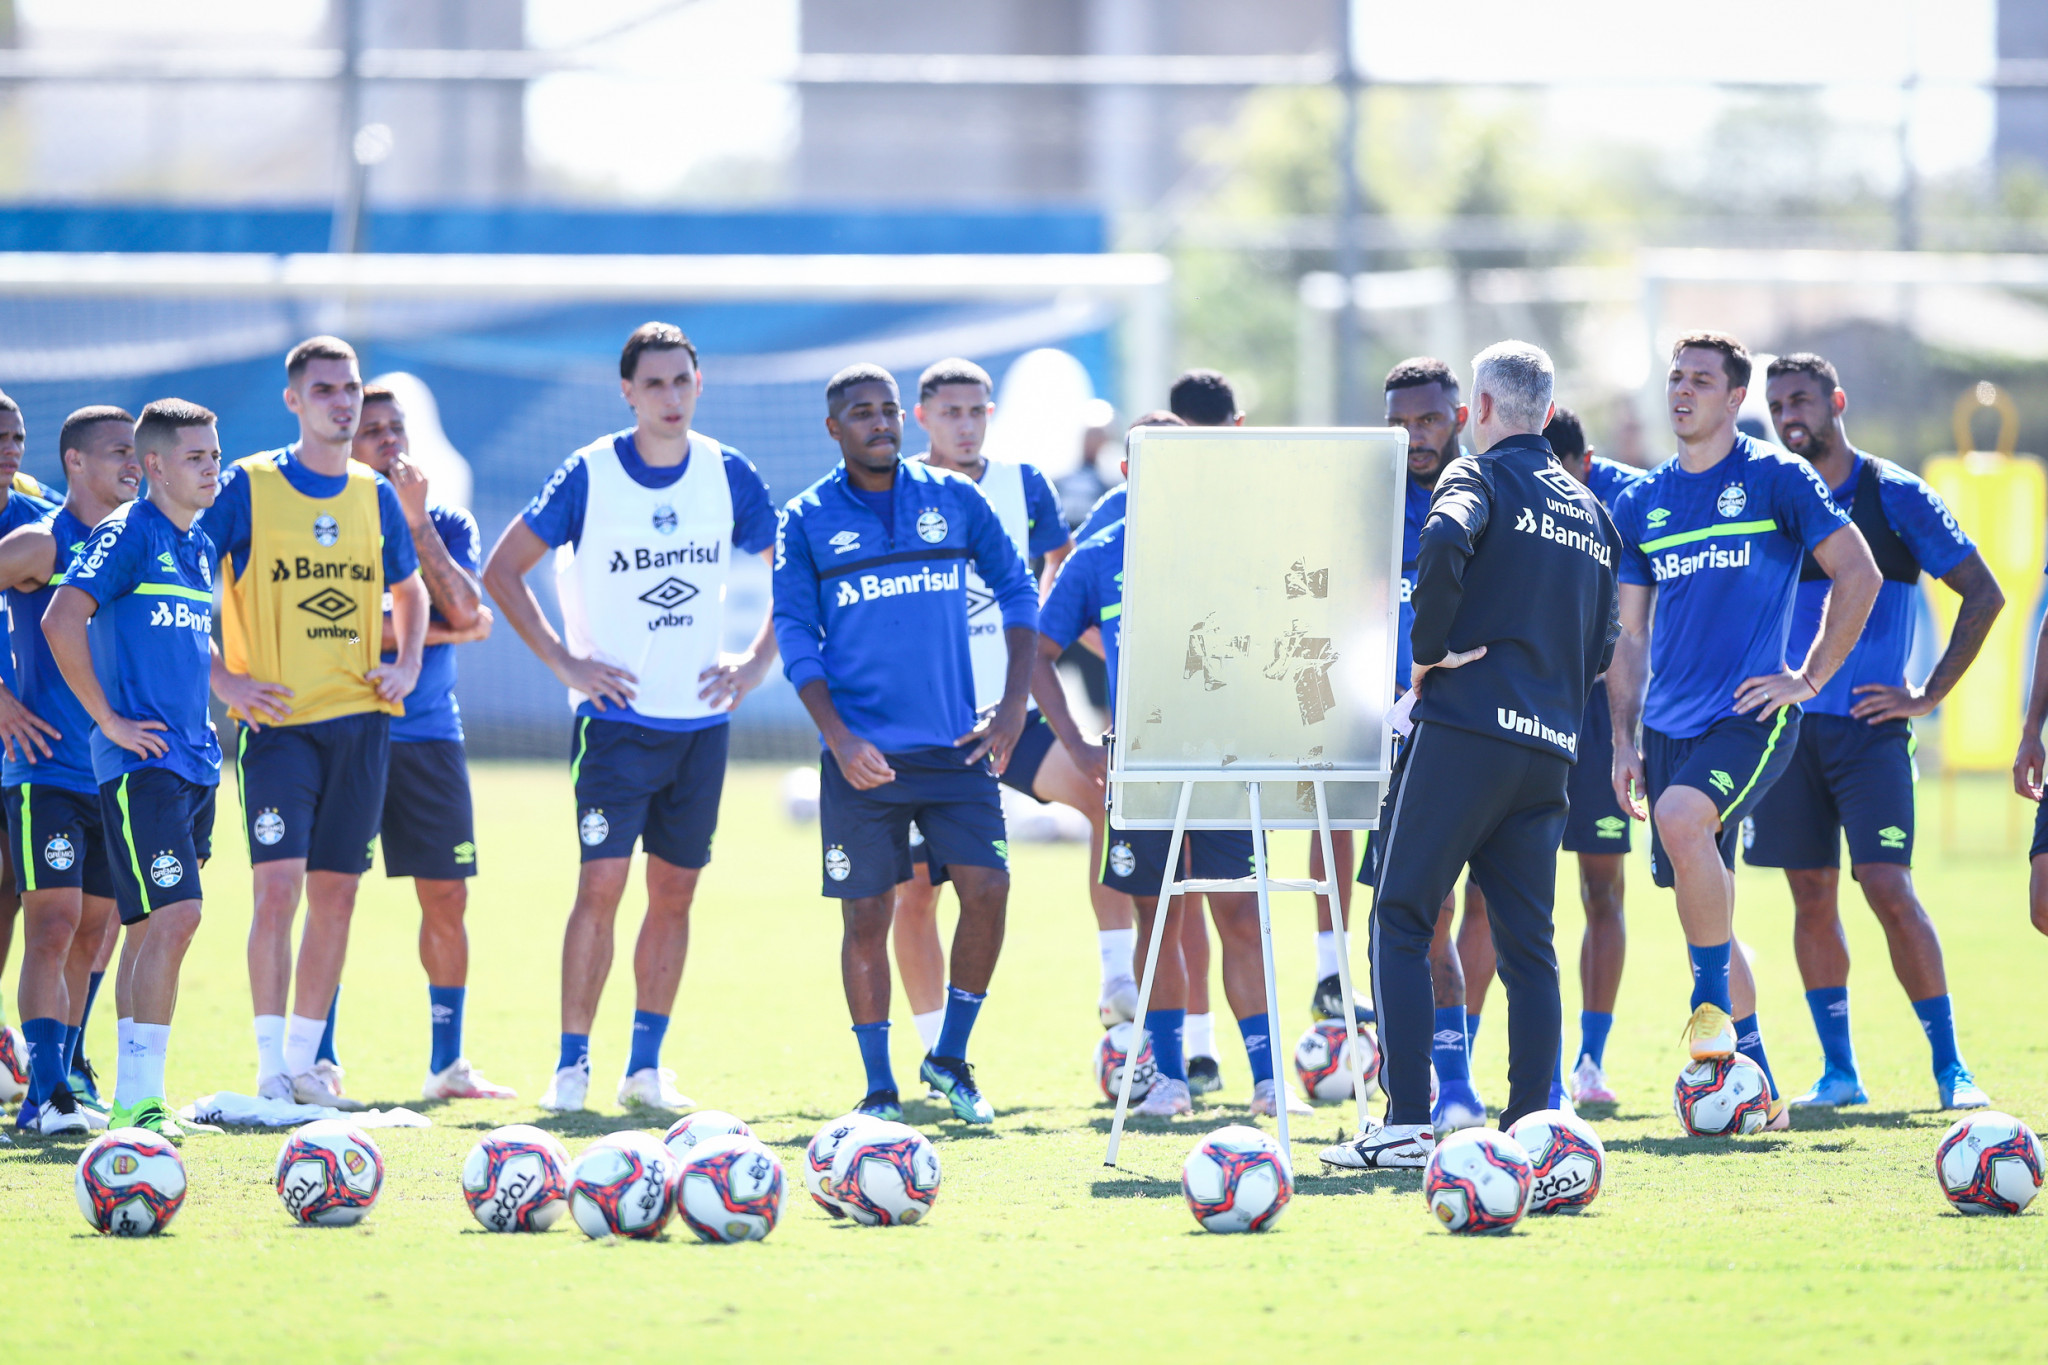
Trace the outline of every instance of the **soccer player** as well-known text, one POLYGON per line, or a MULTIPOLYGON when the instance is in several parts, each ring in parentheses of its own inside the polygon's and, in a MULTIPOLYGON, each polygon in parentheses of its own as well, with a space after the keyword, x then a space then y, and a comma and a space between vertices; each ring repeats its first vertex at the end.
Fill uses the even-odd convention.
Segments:
MULTIPOLYGON (((0 392, 0 535, 48 513, 51 506, 35 479, 19 470, 26 443, 25 421, 16 400, 0 392)), ((38 731, 38 719, 15 699, 13 662, 9 651, 0 648, 0 749, 11 755, 38 731)), ((24 1097, 29 1079, 26 1039, 16 1026, 0 1026, 0 1100, 11 1101, 24 1097)), ((0 968, 4 968, 12 944, 15 919, 20 909, 15 874, 4 844, 0 844, 0 968)))
MULTIPOLYGON (((1852 874, 1885 933, 1894 970, 1928 1039, 1942 1109, 1990 1106, 1959 1053, 1940 937, 1914 890, 1910 867, 1915 817, 1912 721, 1938 706, 1975 658, 2005 599, 1984 559, 1936 492, 1911 472, 1854 448, 1845 432, 1846 397, 1833 366, 1817 354, 1801 353, 1775 358, 1767 368, 1767 399, 1780 444, 1809 463, 1866 540, 1884 580, 1861 636, 1835 676, 1806 704, 1788 771, 1756 807, 1745 841, 1750 865, 1784 868, 1795 906, 1794 950, 1825 1060, 1821 1078, 1792 1105, 1822 1107, 1867 1103, 1851 1042, 1847 980, 1850 962, 1839 910, 1839 846, 1846 833, 1852 874), (1918 583, 1924 569, 1962 597, 1948 645, 1923 686, 1909 685, 1905 671, 1920 602, 1918 583)), ((1830 583, 1810 559, 1801 571, 1788 650, 1798 658, 1815 637, 1827 606, 1830 583)))
POLYGON ((17 1128, 56 1132, 103 1126, 106 1110, 92 1090, 90 1067, 72 1083, 92 974, 114 921, 114 888, 92 759, 93 722, 65 681, 50 653, 41 620, 65 568, 102 520, 139 495, 143 471, 135 455, 133 415, 115 407, 86 407, 68 417, 58 439, 69 492, 64 505, 50 516, 0 537, 0 587, 4 587, 17 674, 16 697, 48 726, 22 754, 5 759, 4 793, 12 858, 23 871, 25 950, 20 980, 20 1007, 34 1067, 30 1092, 17 1117, 17 1128))
MULTIPOLYGON (((1044 558, 1047 581, 1073 548, 1052 482, 1034 465, 986 458, 981 452, 994 407, 991 381, 981 366, 957 357, 932 364, 921 376, 914 417, 930 439, 924 463, 961 474, 979 486, 1025 559, 1044 558)), ((937 925, 938 888, 932 884, 922 836, 913 840, 914 876, 896 890, 892 941, 915 1027, 928 1050, 936 1045, 944 1016, 944 957, 937 925)), ((1104 818, 1101 788, 1075 764, 1038 711, 1032 710, 1000 781, 1038 801, 1059 801, 1087 815, 1098 839, 1104 818)), ((1098 1011, 1106 1026, 1132 1016, 1137 989, 1131 970, 1134 938, 1129 898, 1103 886, 1091 875, 1088 889, 1097 924, 1101 974, 1098 1011)), ((994 595, 970 568, 967 582, 970 647, 977 712, 988 712, 1002 700, 1007 666, 1007 647, 994 595)))
POLYGON ((166 1105, 165 1065, 181 964, 202 916, 200 870, 208 856, 221 755, 208 706, 215 548, 198 522, 220 490, 220 449, 212 412, 183 400, 165 399, 146 405, 133 435, 148 481, 148 498, 123 503, 96 527, 85 547, 71 557, 42 622, 47 648, 79 704, 97 727, 90 744, 120 916, 127 930, 115 981, 120 1035, 111 1126, 144 1128, 176 1140, 187 1132, 166 1105))
MULTIPOLYGON (((1789 767, 1799 736, 1801 705, 1817 696, 1849 656, 1882 582, 1864 539, 1807 462, 1735 430, 1735 420, 1751 377, 1751 357, 1734 337, 1702 330, 1677 339, 1667 376, 1667 403, 1679 453, 1619 496, 1613 518, 1622 537, 1620 607, 1622 631, 1607 678, 1613 723, 1615 796, 1634 819, 1652 819, 1651 867, 1656 885, 1673 888, 1693 970, 1692 1014, 1684 1036, 1692 1060, 1719 1059, 1740 1050, 1770 1075, 1755 1013, 1754 984, 1742 955, 1733 952, 1733 851, 1742 821, 1789 767), (1795 667, 1787 665, 1786 647, 1802 564, 1809 555, 1833 585, 1812 645, 1795 667)), ((1789 1113, 1772 1081, 1769 1126, 1789 1127, 1789 1113)))
MULTIPOLYGON (((470 784, 460 714, 453 691, 456 673, 455 645, 487 639, 493 619, 481 596, 478 527, 468 510, 430 500, 426 474, 410 459, 404 412, 393 390, 374 384, 364 389, 362 415, 352 443, 353 458, 387 478, 403 506, 431 607, 418 681, 390 726, 392 744, 380 831, 387 876, 413 878, 422 916, 418 950, 428 978, 431 1031, 430 1060, 422 1093, 426 1099, 514 1098, 516 1091, 491 1082, 474 1070, 462 1051, 469 946, 466 933, 467 879, 475 874, 477 856, 470 784)), ((395 631, 385 614, 383 663, 395 663, 395 631)))
POLYGON ((776 535, 767 486, 744 455, 691 429, 704 381, 693 342, 674 324, 649 321, 629 335, 620 356, 620 394, 634 415, 634 427, 601 437, 570 456, 501 536, 485 568, 484 583, 506 621, 567 688, 574 717, 571 770, 582 864, 563 946, 560 1049, 554 1077, 539 1103, 552 1112, 584 1110, 590 1082, 589 1035, 613 959, 614 926, 636 843, 645 848, 648 906, 634 951, 636 1005, 630 1051, 616 1093, 622 1107, 665 1113, 695 1106, 659 1059, 687 957, 690 909, 716 828, 727 761, 730 710, 764 678, 776 655, 766 619, 746 655, 723 653, 725 588, 735 554, 768 554, 776 535), (552 547, 564 631, 557 635, 524 578, 552 547))
POLYGON ((821 731, 822 895, 842 901, 842 979, 867 1080, 858 1111, 897 1120, 902 1112, 889 1055, 889 932, 894 888, 911 875, 909 832, 913 820, 923 835, 933 883, 953 882, 960 902, 943 1024, 919 1071, 922 1081, 945 1097, 956 1117, 983 1126, 995 1118, 965 1056, 1000 952, 1008 898, 1007 842, 997 783, 1023 732, 1037 620, 1037 596, 1022 554, 980 488, 967 477, 924 462, 900 460, 904 417, 895 380, 879 366, 856 364, 838 372, 827 386, 827 430, 842 451, 841 464, 784 506, 776 538, 774 622, 789 679, 821 731), (1007 648, 1003 691, 991 717, 977 719, 964 568, 973 568, 998 603, 1007 648))
POLYGON ((248 956, 257 1046, 259 1096, 359 1111, 363 1104, 339 1093, 339 1069, 316 1058, 342 972, 359 880, 368 869, 385 797, 390 725, 418 678, 429 606, 404 508, 387 480, 351 459, 363 391, 355 352, 337 337, 319 336, 301 342, 287 354, 285 404, 298 420, 299 439, 287 447, 242 458, 225 475, 202 524, 224 567, 222 655, 214 667, 214 689, 240 724, 236 762, 255 893, 248 956), (398 649, 391 663, 380 662, 381 601, 388 590, 398 649), (291 930, 303 891, 307 909, 294 986, 291 930))

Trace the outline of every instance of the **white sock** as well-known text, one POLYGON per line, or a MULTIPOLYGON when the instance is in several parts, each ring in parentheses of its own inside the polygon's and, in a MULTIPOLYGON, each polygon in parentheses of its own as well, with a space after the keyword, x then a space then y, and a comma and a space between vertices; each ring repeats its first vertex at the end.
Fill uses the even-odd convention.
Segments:
POLYGON ((938 1009, 929 1012, 913 1014, 913 1024, 928 1053, 935 1047, 939 1039, 946 1012, 943 1006, 938 1009))
POLYGON ((312 1072, 320 1040, 325 1031, 325 1016, 309 1019, 292 1013, 287 1019, 282 1059, 284 1074, 295 1077, 312 1072))
POLYGON ((1316 938, 1317 977, 1319 981, 1339 974, 1339 952, 1336 931, 1318 931, 1316 938))
POLYGON ((132 1016, 117 1018, 117 1067, 119 1057, 125 1050, 129 1041, 133 1024, 132 1016))
POLYGON ((280 1015, 256 1015, 254 1021, 258 1058, 258 1081, 286 1073, 283 1049, 286 1026, 285 1016, 280 1015))
POLYGON ((135 1084, 141 1098, 166 1098, 165 1077, 170 1025, 138 1022, 132 1025, 131 1046, 138 1054, 135 1084))
POLYGON ((1213 1021, 1213 1013, 1190 1013, 1185 1016, 1183 1037, 1185 1055, 1195 1057, 1215 1057, 1213 1021))
POLYGON ((117 1023, 117 1047, 114 1097, 117 1104, 134 1102, 127 1097, 134 1086, 137 1063, 130 1055, 134 1024, 133 1018, 118 1018, 117 1023))
POLYGON ((1134 957, 1136 945, 1136 928, 1098 930, 1102 985, 1106 987, 1114 982, 1134 976, 1134 957))

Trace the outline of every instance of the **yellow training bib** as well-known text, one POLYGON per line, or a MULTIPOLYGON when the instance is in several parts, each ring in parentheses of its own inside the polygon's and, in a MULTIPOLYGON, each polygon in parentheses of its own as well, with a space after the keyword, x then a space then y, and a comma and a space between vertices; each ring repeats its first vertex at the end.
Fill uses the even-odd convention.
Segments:
POLYGON ((229 670, 293 688, 289 725, 375 711, 402 714, 402 703, 382 701, 365 675, 379 661, 383 607, 382 535, 375 475, 367 466, 350 462, 346 489, 333 498, 311 498, 295 490, 266 453, 236 462, 250 486, 251 546, 245 572, 238 578, 229 559, 223 601, 223 651, 229 670))

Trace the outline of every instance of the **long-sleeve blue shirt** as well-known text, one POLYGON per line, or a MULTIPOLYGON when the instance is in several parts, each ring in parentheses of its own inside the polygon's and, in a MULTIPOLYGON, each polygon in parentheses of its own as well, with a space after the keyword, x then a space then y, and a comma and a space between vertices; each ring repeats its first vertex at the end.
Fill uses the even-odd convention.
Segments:
POLYGON ((976 724, 963 566, 970 563, 999 602, 1004 628, 1037 625, 1037 596, 1024 560, 976 483, 961 475, 914 461, 899 462, 890 505, 893 528, 855 493, 844 464, 788 502, 778 517, 774 573, 774 625, 787 679, 799 690, 815 678, 826 681, 837 711, 852 732, 888 754, 951 745, 976 724))

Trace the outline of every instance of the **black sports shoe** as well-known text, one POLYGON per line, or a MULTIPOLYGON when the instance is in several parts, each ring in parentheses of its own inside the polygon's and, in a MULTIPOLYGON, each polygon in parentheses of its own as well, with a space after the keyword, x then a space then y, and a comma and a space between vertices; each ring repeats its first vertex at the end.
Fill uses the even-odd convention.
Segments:
POLYGON ((1194 1056, 1186 1059, 1187 1082, 1191 1093, 1203 1094, 1220 1090, 1222 1086, 1218 1064, 1214 1057, 1194 1056))
POLYGON ((895 1089, 884 1089, 871 1092, 858 1103, 851 1112, 894 1122, 902 1122, 903 1114, 898 1093, 895 1089))
MULTIPOLYGON (((1312 1001, 1312 1015, 1319 1020, 1342 1018, 1343 1012, 1343 993, 1340 975, 1332 974, 1318 982, 1312 1001)), ((1357 1023, 1361 1025, 1372 1025, 1377 1017, 1370 1006, 1354 1001, 1354 1009, 1357 1023)))

